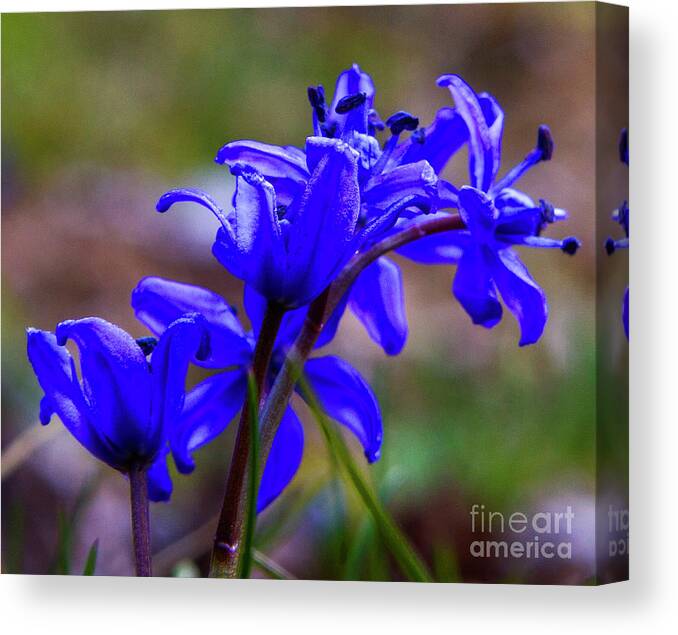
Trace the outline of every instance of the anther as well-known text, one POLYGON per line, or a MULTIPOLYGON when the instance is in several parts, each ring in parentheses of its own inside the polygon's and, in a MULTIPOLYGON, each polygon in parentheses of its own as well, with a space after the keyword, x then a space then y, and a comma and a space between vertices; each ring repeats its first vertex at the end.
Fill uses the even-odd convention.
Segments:
POLYGON ((419 124, 419 119, 404 111, 399 111, 390 116, 386 121, 386 125, 391 131, 392 135, 396 136, 400 134, 405 130, 413 131, 416 130, 419 124))
POLYGON ((424 128, 419 128, 414 131, 411 137, 412 142, 424 145, 426 138, 426 132, 424 128))
POLYGON ((608 255, 612 255, 616 250, 616 246, 615 242, 612 238, 608 238, 605 242, 605 248, 606 252, 608 255))
POLYGON ((153 352, 157 345, 159 341, 154 337, 150 336, 136 339, 137 344, 143 353, 146 358, 153 352))
POLYGON ((580 241, 574 237, 569 237, 562 240, 561 250, 565 253, 569 255, 575 255, 581 245, 580 241))
POLYGON ((285 216, 287 212, 287 207, 288 206, 280 204, 282 205, 277 205, 275 210, 278 220, 282 220, 285 216))
POLYGON ((310 104, 314 110, 318 121, 322 123, 326 121, 327 112, 323 85, 316 86, 318 87, 309 86, 307 90, 308 98, 310 104))
POLYGON ((554 142, 549 128, 545 125, 540 125, 538 129, 537 149, 541 152, 541 160, 546 161, 551 160, 554 148, 554 142))
POLYGON ((338 114, 345 114, 365 103, 367 96, 363 91, 355 94, 348 95, 339 100, 335 108, 335 112, 338 114))

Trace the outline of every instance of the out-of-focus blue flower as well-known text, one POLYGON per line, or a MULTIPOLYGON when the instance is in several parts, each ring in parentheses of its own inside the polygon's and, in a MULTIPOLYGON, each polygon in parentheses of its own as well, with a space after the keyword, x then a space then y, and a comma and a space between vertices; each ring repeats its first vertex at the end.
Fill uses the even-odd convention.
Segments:
MULTIPOLYGON (((629 249, 629 210, 628 203, 625 199, 620 207, 613 212, 612 219, 621 226, 625 234, 624 238, 617 240, 610 238, 606 239, 605 246, 608 255, 613 254, 617 249, 629 249)), ((625 128, 620 135, 619 146, 619 154, 620 160, 628 166, 629 164, 629 149, 628 132, 625 128)), ((622 306, 622 320, 627 340, 629 336, 629 289, 627 285, 623 299, 622 306)))
POLYGON ((40 419, 43 424, 49 423, 52 415, 57 414, 71 434, 95 457, 122 472, 128 472, 133 467, 147 467, 149 479, 149 497, 153 500, 166 500, 170 497, 172 486, 166 466, 167 444, 184 406, 186 372, 191 358, 202 359, 209 356, 209 338, 204 317, 196 314, 178 315, 167 327, 157 343, 152 338, 135 341, 128 333, 103 319, 92 317, 59 323, 55 333, 27 328, 27 355, 44 394, 40 406, 40 419), (75 361, 65 346, 69 338, 77 344, 80 354, 79 373, 75 361))
MULTIPOLYGON (((203 367, 224 369, 201 382, 187 394, 183 411, 170 439, 170 447, 179 471, 189 473, 196 467, 191 453, 215 438, 225 429, 241 407, 247 395, 247 373, 266 307, 266 300, 251 287, 245 286, 245 307, 252 326, 252 332, 245 332, 232 307, 221 297, 206 289, 155 277, 142 279, 132 294, 132 305, 138 318, 154 333, 161 336, 176 317, 189 309, 200 312, 207 320, 212 344, 210 356, 195 362, 203 367)), ((369 461, 378 460, 382 441, 382 419, 377 400, 368 384, 357 371, 344 360, 334 356, 325 356, 307 360, 304 370, 308 382, 326 413, 351 431, 360 442, 369 461)), ((304 436, 301 424, 292 407, 288 406, 272 446, 262 477, 257 508, 262 510, 276 498, 293 478, 302 460, 304 436)), ((283 362, 287 351, 301 329, 306 315, 305 307, 287 313, 283 319, 274 348, 268 381, 272 382, 283 362)), ((338 318, 328 321, 315 346, 320 348, 331 340, 337 328, 338 318)))
POLYGON ((580 245, 574 237, 558 240, 542 237, 541 233, 549 224, 567 218, 566 212, 543 200, 537 204, 527 195, 512 187, 523 174, 536 164, 552 158, 553 142, 547 126, 539 126, 536 147, 528 153, 523 161, 497 180, 500 162, 504 115, 496 100, 489 94, 478 95, 457 75, 445 75, 438 79, 438 85, 448 87, 455 101, 454 114, 450 114, 451 119, 464 121, 469 154, 469 186, 463 187, 458 194, 457 206, 468 230, 447 232, 423 238, 400 249, 399 253, 418 262, 428 264, 458 264, 452 292, 476 324, 491 328, 501 320, 502 312, 499 295, 521 326, 520 345, 532 344, 538 340, 543 331, 548 315, 546 297, 515 252, 513 246, 556 248, 573 255, 580 245))

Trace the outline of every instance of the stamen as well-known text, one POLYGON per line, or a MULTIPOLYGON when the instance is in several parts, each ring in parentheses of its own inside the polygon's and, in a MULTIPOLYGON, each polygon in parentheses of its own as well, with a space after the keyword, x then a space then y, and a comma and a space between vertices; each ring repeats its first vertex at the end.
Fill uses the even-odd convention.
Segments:
POLYGON ((282 220, 285 216, 287 212, 287 206, 285 205, 279 204, 281 205, 277 205, 275 210, 278 220, 282 220))
POLYGON ((348 95, 339 100, 335 108, 335 112, 338 114, 345 114, 365 103, 367 96, 365 92, 361 92, 350 95, 348 95))
POLYGON ((320 125, 320 130, 323 136, 329 138, 335 138, 337 129, 337 122, 327 122, 329 123, 324 123, 320 125))
POLYGON ((545 125, 540 125, 538 129, 537 149, 540 151, 541 155, 540 160, 545 161, 551 160, 554 148, 554 142, 549 127, 545 125))
POLYGON ((390 116, 386 121, 386 126, 388 126, 393 136, 396 136, 400 134, 405 130, 413 131, 416 130, 419 124, 419 119, 404 111, 399 111, 390 116))
POLYGON ((424 128, 420 128, 415 130, 411 136, 412 143, 424 144, 426 140, 426 132, 424 128))
POLYGON ((574 237, 569 237, 562 240, 561 250, 565 253, 569 255, 573 255, 577 252, 581 245, 580 241, 574 237))
POLYGON ((385 125, 374 108, 368 111, 368 131, 370 135, 375 136, 376 131, 382 131, 385 129, 385 125))
POLYGON ((310 104, 314 110, 317 119, 320 123, 324 123, 326 121, 327 111, 325 99, 324 88, 321 84, 316 87, 309 86, 307 90, 308 98, 310 104))
POLYGON ((542 222, 546 224, 550 224, 555 222, 555 212, 553 204, 548 201, 544 199, 539 199, 542 215, 542 222))
POLYGON ((136 343, 142 351, 145 357, 148 357, 154 350, 159 342, 155 337, 149 336, 136 339, 136 343))
POLYGON ((612 255, 616 250, 616 246, 615 242, 612 238, 608 238, 605 242, 605 248, 606 252, 608 255, 612 255))

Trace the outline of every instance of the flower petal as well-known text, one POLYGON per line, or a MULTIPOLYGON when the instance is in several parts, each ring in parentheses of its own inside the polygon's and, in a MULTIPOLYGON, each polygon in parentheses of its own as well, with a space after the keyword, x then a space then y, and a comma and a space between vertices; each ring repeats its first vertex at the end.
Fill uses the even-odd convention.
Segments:
POLYGON ((199 314, 193 313, 184 316, 174 321, 161 336, 150 360, 152 383, 152 395, 149 437, 160 446, 165 444, 168 436, 178 421, 184 407, 186 375, 191 358, 203 359, 209 355, 209 333, 205 318, 199 314))
POLYGON ((496 251, 493 261, 492 273, 497 287, 506 305, 516 318, 519 323, 521 330, 520 347, 535 343, 542 335, 548 316, 548 309, 545 294, 530 275, 527 269, 518 256, 511 248, 496 251))
POLYGON ((421 161, 399 166, 387 172, 383 172, 369 181, 363 191, 362 196, 362 202, 367 205, 376 207, 380 209, 385 209, 408 196, 417 196, 423 198, 430 198, 433 203, 437 196, 437 178, 431 166, 425 161, 421 161))
POLYGON ((310 386, 324 411, 332 418, 345 426, 355 435, 362 445, 369 463, 379 459, 383 434, 381 414, 377 400, 371 388, 357 370, 342 359, 334 356, 327 356, 308 360, 305 365, 304 371, 310 386))
POLYGON ((187 313, 200 313, 205 319, 209 330, 211 354, 206 360, 198 361, 194 360, 198 365, 210 368, 227 368, 234 365, 244 365, 250 362, 252 351, 251 345, 242 327, 237 318, 235 309, 220 296, 205 288, 156 277, 147 277, 142 279, 132 293, 131 304, 137 318, 143 323, 157 336, 161 336, 170 324, 187 313))
POLYGON ((453 285, 453 292, 474 323, 491 329, 502 319, 502 308, 497 296, 492 277, 492 272, 486 261, 485 248, 477 245, 472 245, 465 249, 459 262, 453 285))
POLYGON ((480 98, 462 78, 456 75, 443 75, 437 81, 438 85, 448 88, 455 102, 456 110, 464 120, 468 129, 469 141, 469 162, 470 184, 474 187, 487 192, 491 186, 499 165, 502 118, 500 110, 494 114, 494 121, 488 125, 488 117, 493 109, 493 102, 481 102, 480 98))
POLYGON ((78 381, 73 359, 65 347, 58 345, 56 336, 49 332, 30 328, 26 330, 27 338, 27 354, 37 379, 45 395, 40 404, 40 420, 43 425, 47 424, 53 414, 57 414, 67 429, 76 439, 83 446, 96 457, 114 467, 121 467, 117 453, 101 438, 92 424, 91 411, 78 381))
POLYGON ((171 430, 169 437, 171 450, 178 470, 183 473, 190 473, 195 467, 192 452, 210 442, 225 430, 242 406, 247 393, 247 377, 244 370, 239 369, 216 374, 206 379, 194 387, 186 396, 181 415, 171 430))
POLYGON ((71 338, 80 348, 80 363, 84 393, 91 407, 91 418, 102 435, 118 450, 121 459, 153 459, 159 448, 158 441, 151 433, 150 426, 151 398, 151 377, 145 356, 134 339, 120 328, 100 318, 91 317, 82 319, 65 321, 58 325, 56 331, 57 342, 62 345, 71 338))
POLYGON ((307 141, 307 146, 316 150, 322 155, 308 183, 300 204, 290 219, 292 226, 289 233, 288 250, 288 272, 287 301, 289 306, 299 306, 310 301, 325 288, 338 268, 345 260, 351 245, 360 208, 360 196, 357 175, 357 153, 345 143, 335 140, 311 137, 307 141))
POLYGON ((400 353, 407 339, 408 328, 405 310, 402 275, 399 267, 386 257, 380 257, 360 273, 350 292, 350 307, 352 311, 365 327, 372 340, 381 346, 387 355, 396 355, 400 353))
POLYGON ((297 148, 290 146, 278 146, 247 140, 230 142, 221 148, 214 160, 220 164, 226 164, 232 167, 238 163, 243 163, 252 167, 261 174, 275 189, 276 199, 279 204, 288 205, 294 197, 301 192, 310 175, 306 167, 306 158, 304 153, 297 148))
POLYGON ((182 188, 170 191, 161 196, 156 205, 157 212, 163 213, 169 210, 174 204, 184 202, 193 202, 198 204, 212 212, 219 221, 227 236, 228 240, 232 242, 234 237, 227 216, 220 206, 206 193, 200 190, 189 188, 182 188))
POLYGON ((154 502, 166 502, 170 500, 173 489, 173 485, 167 464, 168 448, 166 447, 160 452, 155 460, 147 470, 147 483, 149 499, 154 502))
POLYGON ((236 189, 233 200, 234 210, 232 222, 238 256, 240 276, 267 297, 277 300, 282 290, 286 265, 286 256, 281 227, 277 217, 275 193, 272 186, 256 171, 243 164, 238 164, 230 170, 236 177, 236 189))
POLYGON ((257 504, 257 513, 261 512, 277 498, 294 477, 300 465, 303 456, 304 438, 302 425, 293 410, 288 406, 283 416, 278 430, 272 444, 271 449, 263 473, 259 489, 257 504))
POLYGON ((364 133, 368 133, 368 113, 374 102, 375 88, 370 75, 362 71, 356 63, 351 68, 344 71, 338 76, 329 115, 330 121, 336 124, 335 137, 349 130, 364 133), (366 97, 364 104, 344 114, 336 114, 336 107, 343 98, 357 93, 365 93, 366 97))

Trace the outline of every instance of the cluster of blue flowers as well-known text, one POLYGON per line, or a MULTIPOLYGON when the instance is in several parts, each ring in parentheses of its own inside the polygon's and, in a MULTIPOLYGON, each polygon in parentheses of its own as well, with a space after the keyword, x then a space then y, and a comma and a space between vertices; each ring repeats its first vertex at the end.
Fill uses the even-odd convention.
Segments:
MULTIPOLYGON (((375 89, 370 77, 356 65, 340 74, 330 104, 321 85, 308 88, 313 127, 303 149, 245 140, 228 143, 217 152, 216 163, 227 165, 235 179, 234 199, 224 208, 204 192, 193 189, 175 189, 160 197, 156 209, 163 213, 178 203, 191 202, 208 209, 219 221, 212 254, 230 274, 244 282, 244 304, 251 329, 242 325, 228 301, 207 289, 155 277, 140 280, 130 299, 136 316, 156 336, 136 340, 116 326, 97 318, 63 322, 54 333, 28 329, 28 355, 44 394, 40 419, 45 424, 55 412, 78 441, 98 458, 124 473, 141 466, 147 470, 151 500, 169 500, 172 486, 166 462, 170 453, 180 473, 190 473, 195 467, 193 453, 222 432, 247 400, 247 378, 266 307, 273 303, 285 312, 264 382, 270 386, 303 325, 309 304, 333 282, 350 260, 383 239, 438 217, 460 215, 465 228, 428 235, 399 248, 400 255, 422 264, 456 265, 452 292, 474 323, 490 329, 502 319, 503 305, 515 316, 520 328, 520 345, 534 344, 543 333, 548 314, 546 296, 520 259, 514 247, 545 247, 575 254, 579 241, 543 237, 542 232, 568 215, 544 199, 534 200, 513 186, 526 171, 552 157, 553 141, 547 126, 538 127, 536 143, 521 162, 499 177, 504 113, 492 95, 476 92, 458 75, 444 75, 437 84, 450 90, 455 106, 441 108, 428 126, 421 126, 416 116, 400 110, 383 121, 375 109, 375 89), (468 181, 459 188, 441 177, 447 163, 461 149, 468 150, 468 181), (219 371, 185 392, 188 363, 219 371), (80 348, 80 370, 63 344, 71 338, 80 348)), ((382 255, 362 270, 325 324, 315 349, 330 343, 346 310, 353 312, 370 336, 390 356, 401 352, 408 332, 401 270, 393 260, 382 255)), ((369 462, 379 459, 382 440, 382 421, 377 399, 367 382, 347 361, 334 356, 319 356, 305 361, 304 374, 324 412, 357 437, 369 462)), ((300 421, 290 405, 279 427, 263 472, 257 509, 262 510, 272 502, 294 477, 302 458, 304 438, 300 421)))

